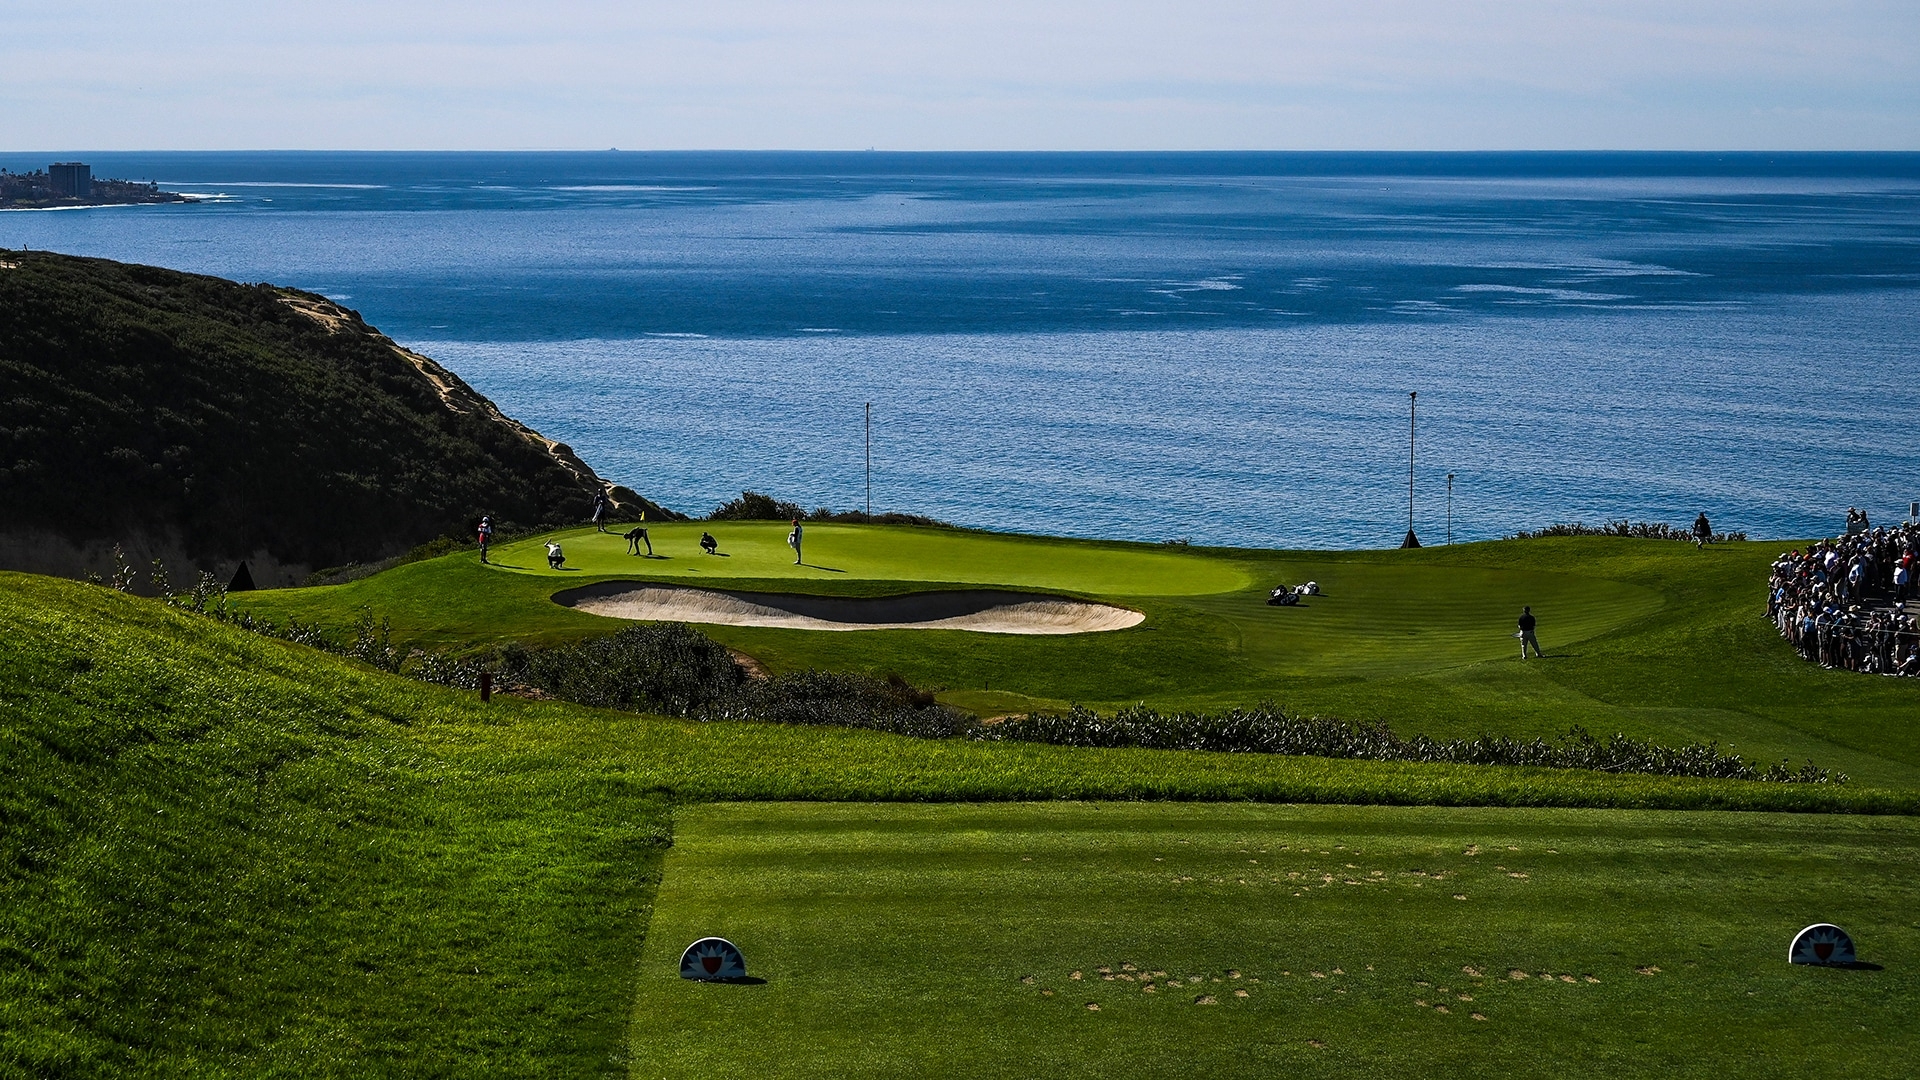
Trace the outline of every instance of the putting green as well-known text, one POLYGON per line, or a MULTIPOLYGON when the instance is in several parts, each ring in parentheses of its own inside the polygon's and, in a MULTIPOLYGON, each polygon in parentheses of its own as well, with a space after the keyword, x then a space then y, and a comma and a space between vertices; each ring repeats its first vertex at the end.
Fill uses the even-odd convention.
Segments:
POLYGON ((1234 563, 1133 545, 1105 544, 936 529, 886 528, 825 524, 805 526, 805 565, 797 565, 787 543, 788 525, 766 522, 681 522, 648 526, 657 558, 632 557, 620 532, 583 529, 496 547, 493 560, 505 572, 565 577, 624 575, 667 580, 774 579, 795 581, 877 581, 991 584, 1119 596, 1197 595, 1242 589, 1250 582, 1234 563), (553 572, 546 565, 544 542, 551 537, 563 545, 567 569, 553 572), (711 532, 719 542, 720 556, 705 555, 697 544, 703 531, 711 532))
POLYGON ((1223 1075, 1895 1077, 1911 1070, 1911 1015, 1920 1004, 1920 932, 1908 914, 1920 905, 1920 821, 1746 814, 1072 803, 1040 805, 711 805, 681 809, 652 919, 630 1034, 635 1076, 740 1075, 779 1077, 1223 1075), (1784 963, 1792 934, 1822 919, 1847 927, 1877 970, 1820 970, 1784 963), (727 936, 742 949, 757 985, 698 984, 677 978, 679 950, 703 935, 727 936))

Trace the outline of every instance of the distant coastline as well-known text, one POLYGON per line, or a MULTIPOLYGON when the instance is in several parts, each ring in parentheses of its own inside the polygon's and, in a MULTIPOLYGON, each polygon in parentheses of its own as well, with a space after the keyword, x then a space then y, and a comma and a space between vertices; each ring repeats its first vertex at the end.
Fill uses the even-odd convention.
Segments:
POLYGON ((193 197, 181 193, 160 190, 157 183, 114 179, 94 179, 90 167, 82 163, 56 163, 45 169, 19 174, 0 168, 0 209, 64 209, 103 206, 182 203, 195 201, 193 197))

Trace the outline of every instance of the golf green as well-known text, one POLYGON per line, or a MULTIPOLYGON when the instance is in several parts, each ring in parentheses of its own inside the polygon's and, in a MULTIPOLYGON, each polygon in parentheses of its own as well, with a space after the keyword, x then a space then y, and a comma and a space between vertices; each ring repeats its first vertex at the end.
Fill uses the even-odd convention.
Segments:
POLYGON ((630 1036, 633 1075, 881 1076, 1330 1075, 1482 1075, 1888 1077, 1910 1075, 1911 1018, 1920 1001, 1920 823, 1910 819, 1702 813, 1066 803, 996 805, 722 804, 682 808, 651 923, 630 1036), (1821 920, 1853 932, 1868 970, 1813 969, 1784 963, 1793 933, 1821 920), (742 949, 755 984, 702 984, 678 978, 679 950, 707 934, 728 937, 742 949))
POLYGON ((576 575, 633 575, 653 579, 712 580, 726 578, 803 582, 860 581, 990 584, 1094 594, 1137 596, 1192 595, 1235 591, 1250 584, 1242 569, 1230 563, 1136 545, 1101 544, 939 529, 822 524, 805 526, 802 565, 786 542, 789 525, 764 522, 683 522, 648 525, 655 558, 631 555, 621 533, 581 529, 500 546, 491 560, 504 571, 566 577, 576 575), (544 544, 550 539, 561 543, 567 560, 564 571, 548 570, 544 544), (705 555, 698 543, 703 531, 719 540, 718 555, 705 555))

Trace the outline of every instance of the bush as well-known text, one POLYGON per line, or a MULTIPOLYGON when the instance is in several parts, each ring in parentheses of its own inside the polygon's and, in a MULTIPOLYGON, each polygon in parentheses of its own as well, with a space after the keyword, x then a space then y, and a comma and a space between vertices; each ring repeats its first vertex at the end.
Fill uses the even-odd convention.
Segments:
POLYGON ((1554 741, 1485 735, 1469 740, 1437 740, 1421 735, 1402 739, 1384 723, 1358 723, 1324 718, 1291 716, 1269 703, 1250 709, 1232 709, 1219 714, 1163 713, 1144 707, 1132 707, 1106 717, 1076 705, 1066 713, 1036 714, 982 726, 971 735, 982 740, 1039 742, 1056 745, 1112 748, 1127 747, 1243 753, 1268 753, 1382 761, 1549 767, 1667 776, 1805 783, 1844 783, 1847 777, 1808 763, 1797 770, 1783 762, 1761 769, 1711 743, 1666 747, 1616 733, 1602 741, 1578 726, 1554 741))
POLYGON ((586 705, 685 716, 733 694, 748 677, 725 647, 680 623, 663 623, 631 627, 611 636, 543 650, 503 649, 499 659, 500 674, 506 681, 528 685, 562 699, 586 705))
POLYGON ((704 720, 741 720, 798 725, 829 725, 859 728, 924 738, 951 738, 975 731, 980 725, 967 713, 935 703, 932 692, 915 689, 897 676, 882 680, 863 675, 809 670, 748 682, 728 697, 696 715, 704 720))
POLYGON ((747 520, 760 521, 773 520, 784 521, 806 517, 806 513, 798 504, 776 500, 770 496, 751 491, 743 491, 739 497, 717 508, 708 515, 708 520, 747 520))
POLYGON ((901 525, 952 528, 949 524, 926 516, 893 512, 873 514, 857 510, 837 512, 823 506, 808 513, 795 503, 777 500, 769 496, 751 491, 743 491, 739 497, 717 508, 707 516, 707 520, 776 521, 800 520, 810 522, 901 525))
MULTIPOLYGON (((1522 530, 1508 535, 1503 539, 1531 539, 1564 536, 1607 536, 1680 541, 1692 541, 1694 536, 1690 526, 1676 527, 1662 523, 1646 522, 1629 522, 1623 519, 1598 526, 1587 526, 1582 523, 1558 523, 1536 530, 1522 530)), ((1746 541, 1748 537, 1744 531, 1713 533, 1712 542, 1746 541)))

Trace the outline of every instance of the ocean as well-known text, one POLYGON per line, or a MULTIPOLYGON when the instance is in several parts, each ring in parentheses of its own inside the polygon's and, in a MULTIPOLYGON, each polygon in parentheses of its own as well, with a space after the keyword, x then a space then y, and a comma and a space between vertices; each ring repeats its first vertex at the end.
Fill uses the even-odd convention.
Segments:
POLYGON ((871 404, 871 505, 992 529, 1209 544, 1334 548, 1396 546, 1407 528, 1410 393, 1418 392, 1412 524, 1425 544, 1484 539, 1559 522, 1629 519, 1684 524, 1704 510, 1718 527, 1776 539, 1836 533, 1849 505, 1897 521, 1920 496, 1920 154, 1273 154, 505 153, 64 153, 0 155, 0 165, 21 172, 60 159, 206 197, 195 205, 0 213, 0 246, 51 249, 300 287, 336 298, 406 345, 442 361, 519 419, 571 445, 602 473, 680 511, 701 514, 748 487, 812 507, 867 506, 867 406, 871 404))

